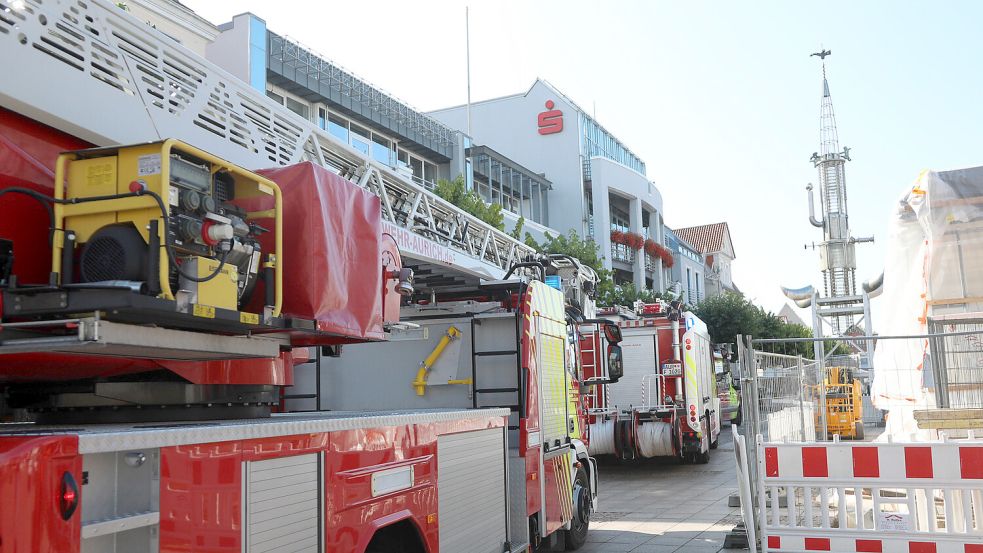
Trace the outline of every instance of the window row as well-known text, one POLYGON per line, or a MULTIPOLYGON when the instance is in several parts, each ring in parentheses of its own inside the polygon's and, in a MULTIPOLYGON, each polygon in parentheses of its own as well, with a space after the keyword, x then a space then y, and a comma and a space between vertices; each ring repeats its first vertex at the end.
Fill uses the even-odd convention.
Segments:
POLYGON ((317 105, 315 119, 311 119, 310 105, 288 96, 279 94, 272 90, 268 90, 267 95, 298 115, 314 123, 319 127, 360 152, 376 161, 397 169, 404 168, 410 171, 414 181, 429 188, 433 188, 438 178, 437 165, 400 148, 397 141, 363 126, 327 109, 324 105, 317 105))
POLYGON ((605 157, 628 167, 643 175, 647 174, 645 164, 619 141, 607 132, 591 118, 584 115, 580 118, 584 143, 584 154, 588 157, 605 157))

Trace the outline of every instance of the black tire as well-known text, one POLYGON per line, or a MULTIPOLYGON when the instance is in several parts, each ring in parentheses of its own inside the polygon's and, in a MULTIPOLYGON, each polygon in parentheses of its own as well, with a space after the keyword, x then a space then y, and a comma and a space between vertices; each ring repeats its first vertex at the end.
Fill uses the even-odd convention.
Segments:
POLYGON ((413 544, 408 544, 406 540, 402 539, 398 533, 390 533, 382 535, 378 534, 371 540, 364 553, 415 553, 421 550, 413 544))
POLYGON ((855 421, 855 440, 862 441, 865 439, 865 429, 863 421, 855 421))
POLYGON ((565 544, 565 550, 572 551, 580 548, 586 543, 590 522, 590 507, 591 503, 590 492, 590 483, 586 472, 583 468, 579 468, 575 477, 573 490, 575 501, 578 496, 577 490, 578 486, 582 490, 580 494, 581 501, 581 505, 574 504, 575 511, 573 520, 571 522, 571 530, 564 530, 565 544), (582 513, 583 521, 577 514, 578 511, 582 513))
POLYGON ((739 426, 741 425, 743 421, 743 417, 742 410, 739 405, 739 407, 737 412, 737 416, 731 419, 731 425, 734 426, 739 426))
POLYGON ((365 553, 406 553, 409 551, 404 548, 402 544, 393 542, 392 540, 387 540, 386 542, 374 543, 370 544, 365 551, 365 553))

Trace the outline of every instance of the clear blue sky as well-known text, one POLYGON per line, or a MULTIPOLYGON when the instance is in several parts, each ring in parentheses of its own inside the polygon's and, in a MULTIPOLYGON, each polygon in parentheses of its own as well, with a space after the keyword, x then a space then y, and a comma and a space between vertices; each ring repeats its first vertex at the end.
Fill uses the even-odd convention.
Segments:
MULTIPOLYGON (((804 184, 818 180, 808 156, 819 148, 820 65, 810 54, 823 45, 834 52, 826 61, 842 145, 851 147, 854 161, 847 164, 848 197, 853 235, 878 237, 874 245, 859 245, 858 281, 874 276, 881 269, 888 218, 897 199, 924 168, 943 169, 983 165, 983 72, 981 68, 983 6, 982 2, 848 1, 807 2, 491 1, 471 1, 472 99, 479 100, 526 90, 537 76, 547 79, 587 109, 596 105, 596 118, 647 162, 648 174, 665 196, 665 219, 672 228, 727 220, 736 248, 735 278, 738 286, 763 307, 777 312, 784 299, 777 286, 819 283, 817 254, 802 245, 821 239, 821 232, 808 224, 804 184)), ((248 9, 267 20, 270 29, 298 40, 424 111, 465 102, 464 2, 342 2, 182 0, 216 24, 248 9)))

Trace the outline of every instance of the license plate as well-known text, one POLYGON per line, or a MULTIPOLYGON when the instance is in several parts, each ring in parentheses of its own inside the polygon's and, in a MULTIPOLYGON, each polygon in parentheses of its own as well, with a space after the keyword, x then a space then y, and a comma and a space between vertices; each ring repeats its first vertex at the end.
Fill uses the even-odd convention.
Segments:
POLYGON ((680 363, 667 363, 662 365, 662 374, 665 376, 682 376, 682 367, 680 363))

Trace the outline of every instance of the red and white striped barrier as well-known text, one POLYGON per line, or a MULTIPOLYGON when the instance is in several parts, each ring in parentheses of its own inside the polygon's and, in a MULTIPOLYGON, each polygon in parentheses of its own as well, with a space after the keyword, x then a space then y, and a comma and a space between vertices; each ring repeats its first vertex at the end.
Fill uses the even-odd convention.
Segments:
POLYGON ((760 526, 763 552, 799 552, 814 551, 905 553, 983 553, 983 441, 946 441, 925 443, 767 443, 758 445, 760 526))

